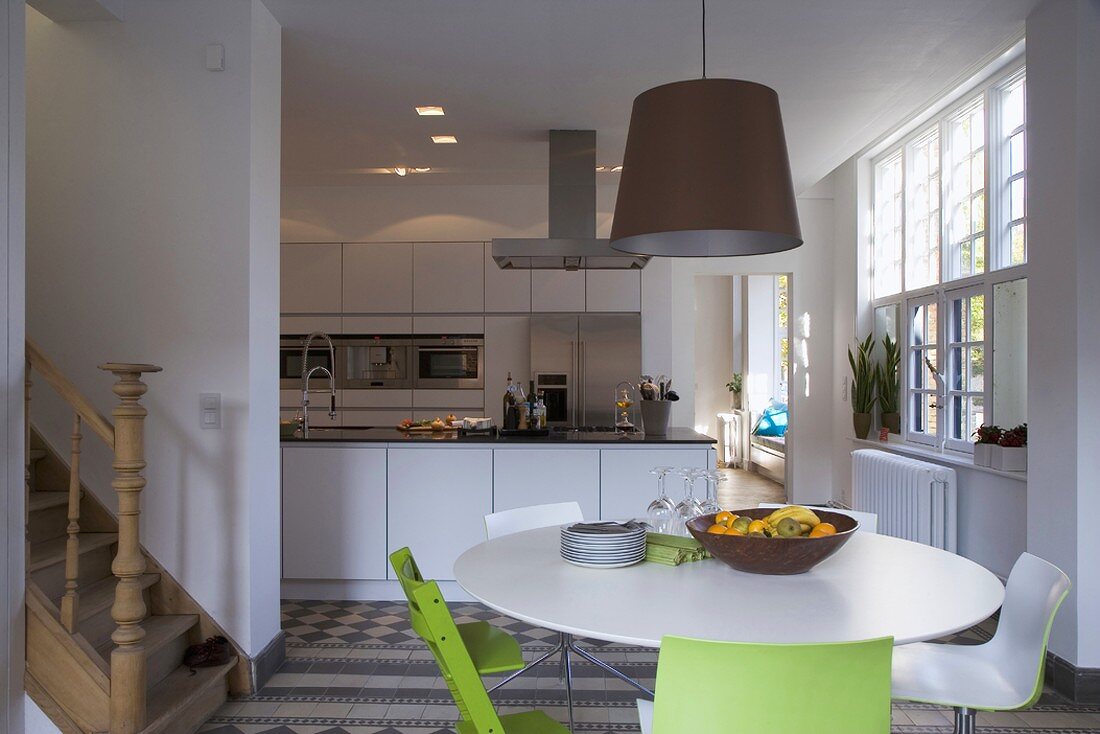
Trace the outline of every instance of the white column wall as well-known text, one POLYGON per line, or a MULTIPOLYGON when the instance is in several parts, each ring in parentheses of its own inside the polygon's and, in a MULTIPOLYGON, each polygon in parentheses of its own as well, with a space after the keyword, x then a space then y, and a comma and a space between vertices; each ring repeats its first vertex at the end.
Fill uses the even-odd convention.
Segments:
POLYGON ((1100 415, 1100 287, 1100 206, 1100 177, 1096 176, 1100 159, 1100 85, 1100 3, 1095 0, 1046 0, 1027 18, 1029 278, 1028 356, 1029 434, 1028 550, 1061 566, 1074 580, 1074 590, 1056 620, 1050 646, 1056 654, 1080 667, 1100 668, 1100 538, 1094 526, 1100 507, 1100 457, 1094 416, 1100 415))
MULTIPOLYGON (((142 542, 251 655, 279 633, 278 468, 276 349, 278 326, 278 184, 280 68, 279 29, 260 0, 190 0, 178 3, 128 3, 125 22, 56 24, 28 10, 28 331, 104 413, 112 408, 111 380, 94 366, 106 360, 154 362, 166 370, 147 379, 147 487, 143 495, 142 542), (205 391, 222 394, 222 430, 200 430, 199 395, 205 391), (227 70, 213 73, 204 68, 206 44, 224 44, 227 70)), ((107 452, 89 438, 82 468, 90 487, 108 507, 115 507, 107 452)), ((49 440, 61 447, 68 432, 68 413, 39 385, 33 414, 49 440)))

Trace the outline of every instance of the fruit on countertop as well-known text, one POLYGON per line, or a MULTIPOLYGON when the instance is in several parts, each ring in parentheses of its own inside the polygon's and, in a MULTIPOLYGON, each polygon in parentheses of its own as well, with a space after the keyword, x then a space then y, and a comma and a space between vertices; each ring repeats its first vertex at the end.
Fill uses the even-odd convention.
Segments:
POLYGON ((792 505, 781 507, 762 519, 754 519, 746 515, 740 516, 727 510, 716 514, 713 523, 707 530, 709 534, 777 538, 817 538, 836 535, 838 530, 832 523, 822 522, 817 514, 805 506, 792 505))

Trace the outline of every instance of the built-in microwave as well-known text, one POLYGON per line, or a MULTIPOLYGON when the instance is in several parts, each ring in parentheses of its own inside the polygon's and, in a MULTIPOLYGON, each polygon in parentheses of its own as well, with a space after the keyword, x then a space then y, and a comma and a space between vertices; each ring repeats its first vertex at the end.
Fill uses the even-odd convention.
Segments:
POLYGON ((411 362, 412 340, 410 336, 388 335, 343 336, 337 343, 337 359, 343 371, 342 388, 351 389, 407 389, 413 387, 413 379, 411 362))
MULTIPOLYGON (((280 389, 301 389, 303 368, 302 357, 305 335, 283 335, 280 340, 279 365, 280 389)), ((311 369, 316 366, 322 366, 331 371, 338 383, 341 373, 339 364, 333 366, 328 345, 323 340, 315 340, 311 345, 307 358, 307 369, 311 369)), ((341 361, 337 358, 337 364, 341 361)))
POLYGON ((430 388, 443 389, 484 389, 484 339, 483 335, 433 335, 413 337, 414 387, 420 389, 430 388))

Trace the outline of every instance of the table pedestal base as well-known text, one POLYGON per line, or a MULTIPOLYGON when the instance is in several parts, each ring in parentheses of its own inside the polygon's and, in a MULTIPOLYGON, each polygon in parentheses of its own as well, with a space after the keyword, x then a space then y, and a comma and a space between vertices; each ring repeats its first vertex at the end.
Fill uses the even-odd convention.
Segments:
POLYGON ((571 634, 559 633, 558 641, 554 648, 541 655, 523 668, 513 673, 489 689, 490 693, 505 685, 517 677, 526 673, 560 652, 559 669, 559 677, 564 684, 566 689, 570 731, 574 730, 572 683, 572 664, 570 658, 570 651, 639 690, 651 699, 654 697, 654 692, 632 678, 578 646, 571 634))

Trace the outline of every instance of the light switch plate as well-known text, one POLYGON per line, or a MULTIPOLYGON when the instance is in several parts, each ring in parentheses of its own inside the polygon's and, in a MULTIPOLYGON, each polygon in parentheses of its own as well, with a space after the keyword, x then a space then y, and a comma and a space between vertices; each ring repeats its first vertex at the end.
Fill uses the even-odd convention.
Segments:
POLYGON ((200 396, 200 425, 202 429, 221 429, 221 397, 219 393, 202 393, 200 396))
POLYGON ((225 71, 225 50, 224 45, 216 43, 206 45, 206 59, 205 61, 206 69, 210 71, 225 71))

